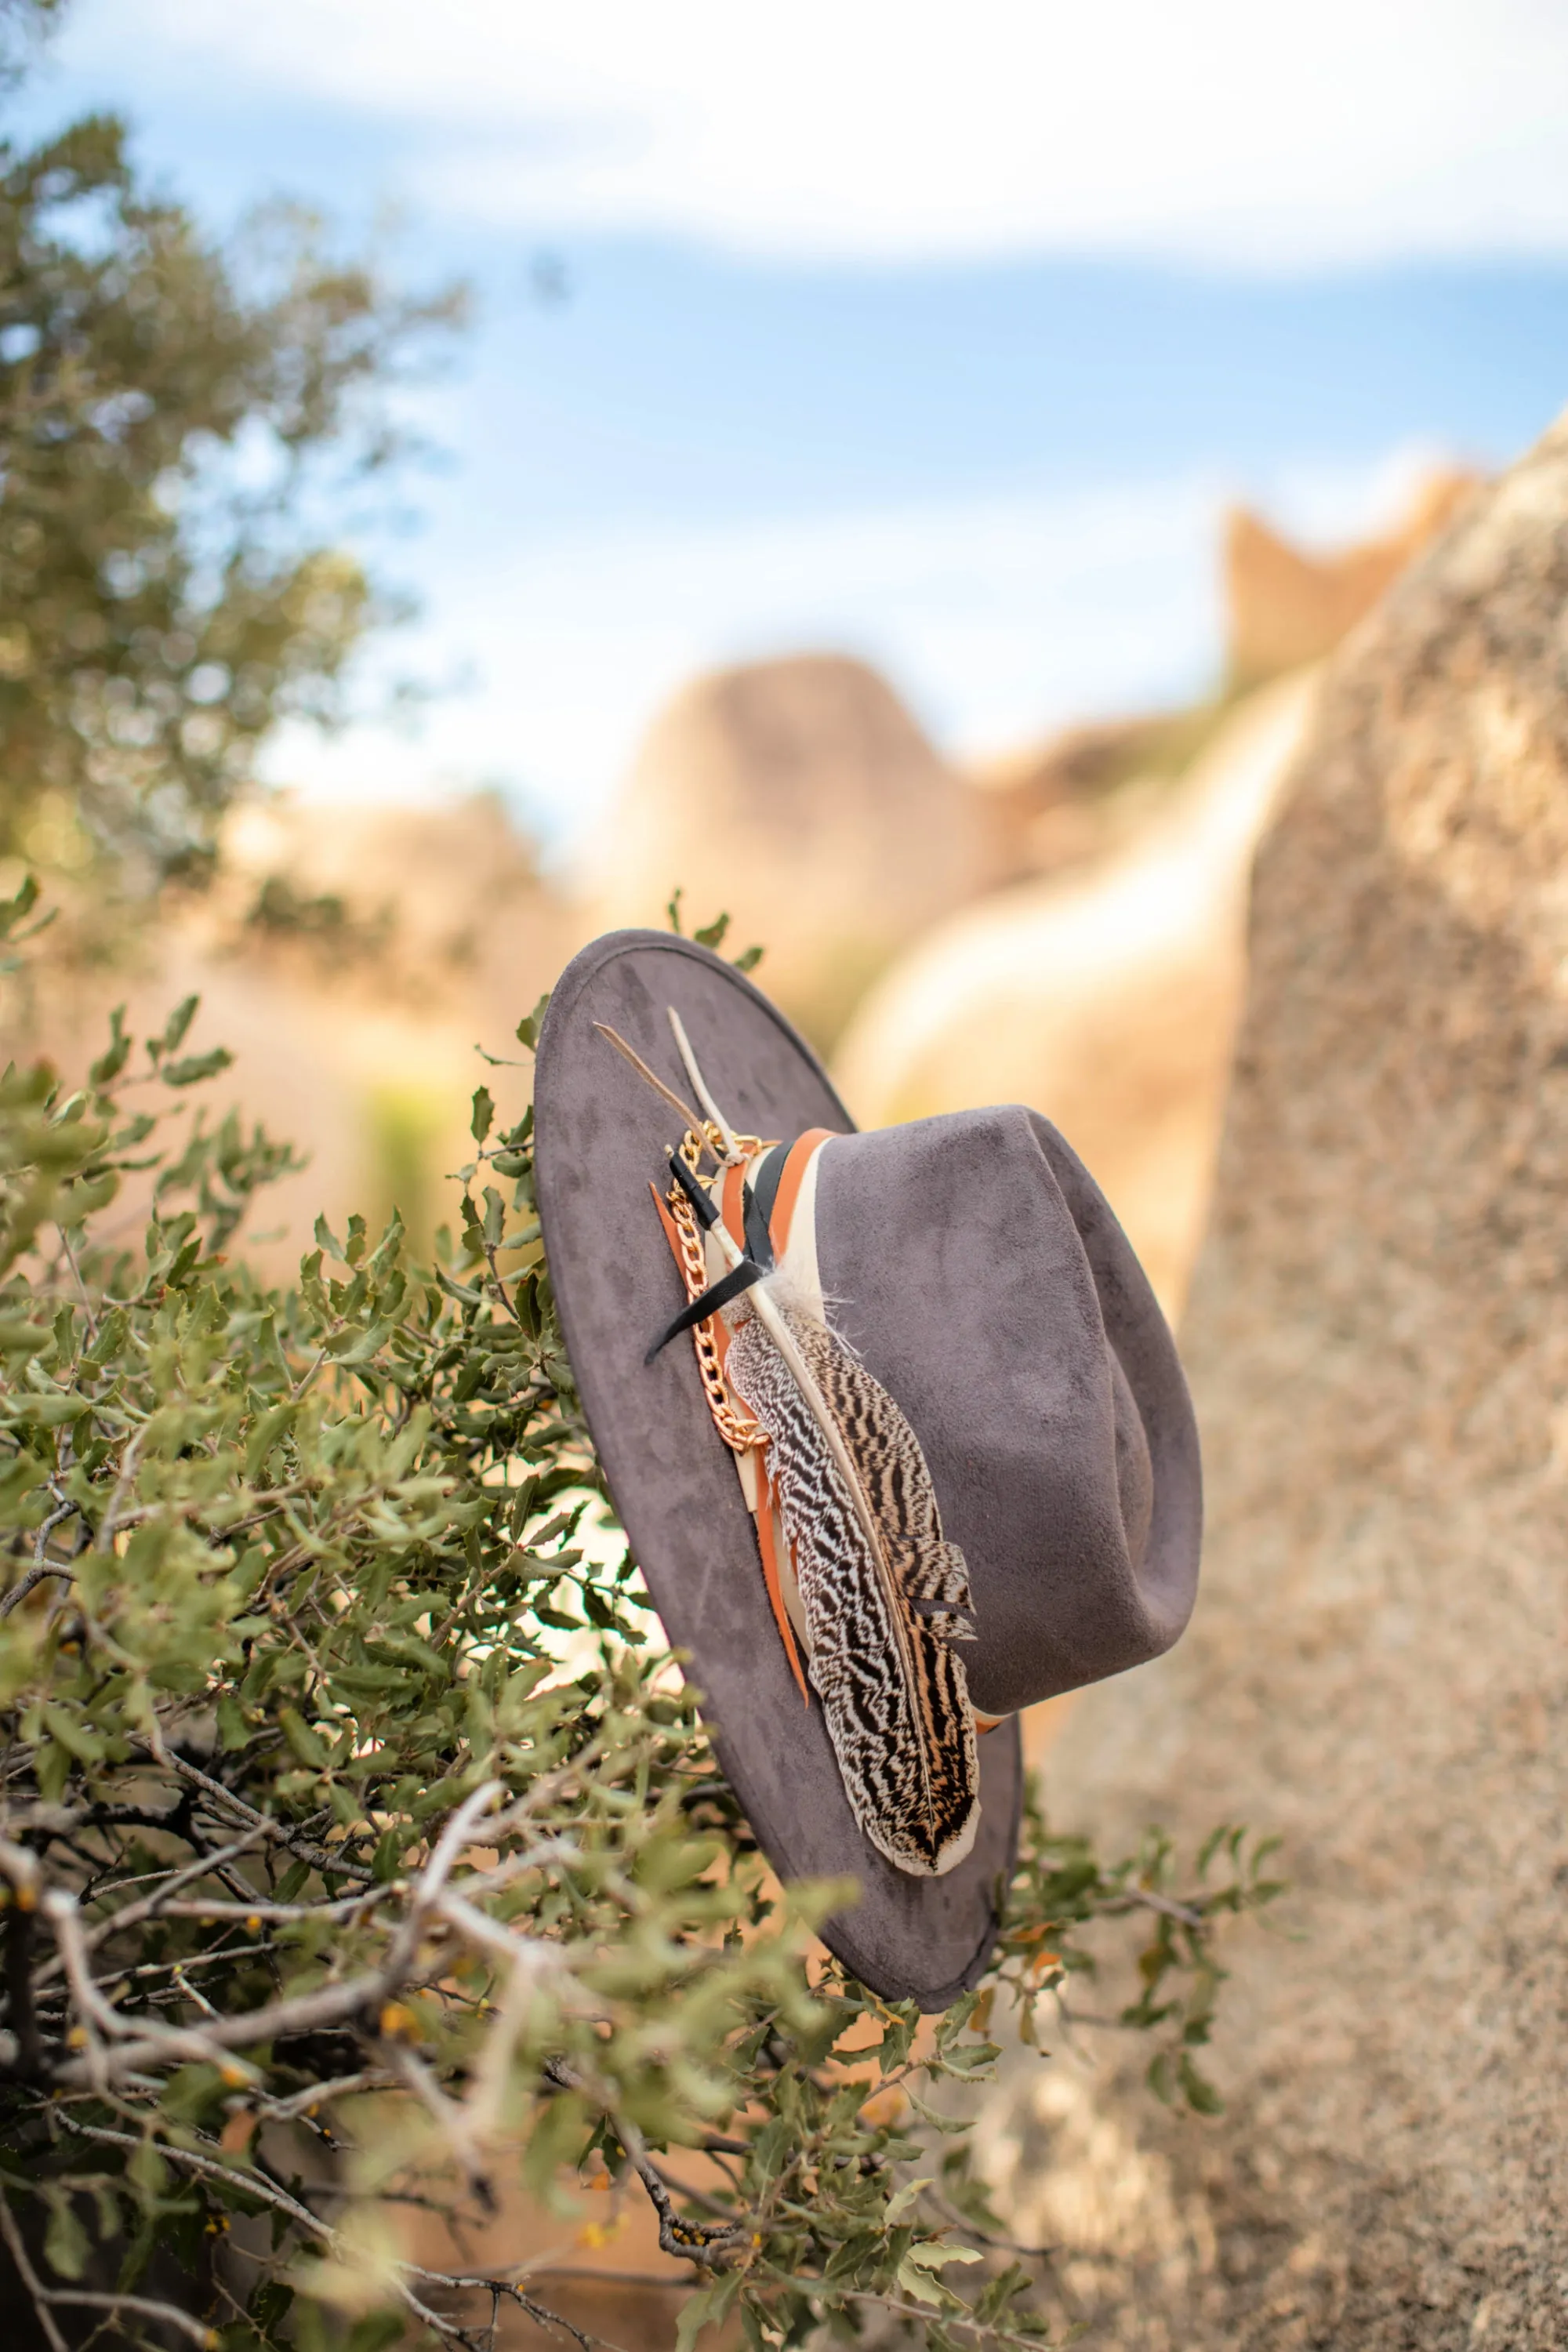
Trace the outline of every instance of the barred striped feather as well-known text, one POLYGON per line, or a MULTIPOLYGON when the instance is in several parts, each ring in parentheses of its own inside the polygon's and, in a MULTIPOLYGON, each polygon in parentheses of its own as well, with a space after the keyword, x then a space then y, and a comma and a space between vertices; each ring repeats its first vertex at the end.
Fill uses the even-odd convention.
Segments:
POLYGON ((944 1539, 937 1501, 920 1443, 893 1399, 823 1323, 774 1299, 846 1445, 879 1539, 874 1551, 847 1482, 780 1349, 749 1304, 739 1310, 726 1363, 727 1378, 769 1434, 768 1472, 777 1489, 785 1536, 794 1550, 810 1654, 809 1666, 855 1818, 877 1849, 906 1874, 940 1876, 961 1862, 973 1846, 979 1813, 975 1739, 963 1666, 952 1643, 967 1637, 968 1574, 961 1551, 944 1539))

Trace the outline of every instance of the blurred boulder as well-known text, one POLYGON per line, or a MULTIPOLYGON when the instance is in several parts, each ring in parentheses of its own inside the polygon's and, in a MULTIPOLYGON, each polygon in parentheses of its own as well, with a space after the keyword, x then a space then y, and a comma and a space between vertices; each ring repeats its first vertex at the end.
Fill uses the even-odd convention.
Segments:
POLYGON ((408 804, 304 800, 284 794, 241 812, 226 835, 221 882, 192 912, 208 948, 329 989, 336 996, 428 1019, 444 1011, 485 1026, 491 1051, 548 986, 578 941, 574 919, 538 869, 533 845, 497 793, 477 793, 463 798, 408 804))
MULTIPOLYGON (((1107 1830, 1158 1816, 1189 1838, 1225 1817, 1284 1833, 1292 1937, 1238 1936, 1216 2064, 1229 2112, 1220 2126, 1166 2126, 1130 2081, 1095 2090, 1122 2179, 1140 2164, 1152 2185, 1143 2271, 1137 2215, 1123 2218, 1131 2270, 1085 2280, 1077 2307, 1092 2345, 1429 2352, 1568 2343, 1568 2023, 1562 1949, 1568 1875, 1568 419, 1563 422, 1398 586, 1340 664, 1256 872, 1249 993, 1209 1241, 1184 1336, 1205 1442, 1211 1532, 1194 1625, 1169 1658, 1083 1696, 1054 1757, 1057 1811, 1107 1830)), ((1066 2140, 1032 2087, 998 2127, 1026 2219, 1066 2140)))
POLYGON ((865 1125, 881 1125, 996 1101, 1023 1100, 1051 1117, 1093 1171, 1130 1234, 1168 1312, 1179 1311, 1205 1215, 1243 984, 1246 874, 1252 846, 1311 709, 1314 673, 1264 688, 1234 709, 1184 782, 1166 786, 1120 850, 1060 878, 1034 882, 990 896, 935 930, 889 972, 858 1010, 839 1047, 835 1069, 849 1107, 865 1125))
POLYGON ((1313 553, 1295 546, 1246 508, 1232 509, 1226 520, 1222 558, 1227 681, 1224 693, 1186 708, 1075 724, 1040 741, 971 765, 966 772, 974 793, 984 888, 1054 873, 1115 853, 1131 842, 1159 802, 1161 785, 1184 778, 1227 727, 1237 700, 1266 681, 1322 660, 1376 604, 1391 583, 1479 486, 1479 477, 1457 469, 1436 469, 1424 478, 1399 523, 1386 534, 1331 553, 1313 553))
POLYGON ((1315 554, 1293 545, 1246 507, 1234 507, 1226 517, 1223 559, 1228 674, 1237 683, 1253 683, 1325 656, 1379 601, 1397 576, 1447 524, 1479 486, 1479 477, 1467 471, 1441 467, 1431 472, 1417 488, 1405 515, 1388 533, 1332 552, 1315 554))
POLYGON ((1166 785, 1183 776, 1226 724, 1233 706, 1224 698, 1174 710, 1076 724, 1039 742, 972 764, 964 772, 974 797, 984 887, 994 889, 1030 877, 1058 873, 1116 851, 1142 829, 1166 785))
MULTIPOLYGON (((217 879, 202 894, 166 896, 135 940, 118 940, 108 966, 81 955, 58 960, 25 1027, 5 1049, 47 1053, 68 1072, 99 1049, 109 1006, 127 1001, 132 1029, 149 1034, 187 993, 203 999, 194 1045, 226 1044, 236 1065, 211 1090, 218 1110, 231 1104, 309 1155, 310 1166, 264 1201, 250 1255, 275 1276, 290 1270, 310 1242, 318 1210, 337 1228, 355 1210, 378 1222, 398 1207, 423 1248, 437 1221, 453 1213, 445 1174, 472 1155, 468 1130, 471 1094, 488 1073, 473 1048, 521 1057, 514 1030, 578 944, 574 918, 537 873, 531 845, 492 795, 418 806, 302 801, 283 794, 237 813, 227 830, 217 879)), ((83 934, 79 909, 66 929, 83 934)))
POLYGON ((684 688, 655 720, 618 801, 586 848, 584 915, 593 932, 637 923, 662 926, 673 886, 682 887, 686 917, 699 924, 727 909, 733 920, 726 952, 758 940, 768 949, 763 978, 769 992, 819 1043, 831 1039, 869 980, 909 939, 972 894, 979 858, 971 796, 884 680, 862 663, 837 656, 806 656, 745 666, 700 678, 684 688))

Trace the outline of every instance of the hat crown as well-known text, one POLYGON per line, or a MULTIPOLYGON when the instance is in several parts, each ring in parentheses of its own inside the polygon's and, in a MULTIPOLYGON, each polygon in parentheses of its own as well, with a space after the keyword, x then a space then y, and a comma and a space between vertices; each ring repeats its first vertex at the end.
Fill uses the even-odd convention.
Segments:
POLYGON ((1015 1105, 947 1114, 888 1129, 837 1138, 823 1152, 816 1190, 817 1255, 830 1318, 908 1416, 926 1454, 947 1532, 970 1563, 976 1638, 964 1651, 970 1690, 983 1713, 1004 1715, 1158 1655, 1180 1635, 1194 1598, 1201 1523, 1195 1429, 1175 1348, 1151 1290, 1109 1205, 1059 1133, 1037 1113, 1015 1105))

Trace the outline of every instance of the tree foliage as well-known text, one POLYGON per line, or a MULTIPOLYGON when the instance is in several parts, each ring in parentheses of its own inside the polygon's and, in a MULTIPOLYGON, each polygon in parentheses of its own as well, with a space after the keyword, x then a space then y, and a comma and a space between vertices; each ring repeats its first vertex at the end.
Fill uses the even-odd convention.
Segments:
MULTIPOLYGON (((692 2275, 679 2340, 732 2311, 752 2345, 802 2343, 825 2321, 905 2326, 932 2347, 1037 2339, 1031 2268, 1006 2249, 968 2160, 961 2104, 998 2059, 986 2030, 999 1994, 1031 2033, 1121 1921, 1148 1923, 1125 2019, 1152 2036, 1156 2085, 1202 2109, 1214 2098, 1197 2065, 1220 1979, 1215 1924, 1271 1892, 1238 1832, 1215 1839, 1183 1888, 1163 1840, 1110 1867, 1031 1810, 992 1982, 934 2024, 852 1982, 810 1937, 834 1890, 779 1890, 763 1867, 616 1531, 570 1380, 534 1217, 526 1071, 509 1067, 474 1098, 475 1154, 432 1265, 411 1264, 401 1229, 325 1231, 291 1288, 264 1288, 237 1248, 244 1214, 291 1160, 262 1133, 203 1118, 200 1087, 225 1057, 194 1045, 192 1003, 137 1045, 120 1024, 80 1085, 13 1068, 0 1087, 0 1535, 9 1575, 0 1603, 0 1859, 5 1966, 0 2049, 0 2229, 59 2343, 78 2341, 111 2309, 132 2338, 307 2349, 342 2333, 363 2352, 404 2331, 479 2346, 501 2305, 550 2311, 549 2273, 419 2269, 398 2226, 410 2203, 480 2217, 515 2179, 572 2213, 577 2183, 596 2170, 655 2203, 664 2246, 692 2275)), ((32 901, 24 892, 2 929, 21 940, 32 901)))
MULTIPOLYGON (((331 719, 341 707, 347 662, 379 603, 357 561, 316 540, 307 520, 322 469, 361 476, 384 468, 398 448, 383 397, 434 330, 457 318, 456 295, 421 301, 396 297, 370 266, 336 257, 311 215, 279 205, 258 215, 227 247, 205 236, 185 209, 145 188, 130 161, 124 123, 97 115, 33 146, 0 142, 0 848, 68 866, 91 846, 153 877, 210 857, 220 814, 251 776, 259 742, 284 716, 331 719)), ((0 17, 0 90, 21 68, 20 36, 54 10, 14 3, 0 17)))

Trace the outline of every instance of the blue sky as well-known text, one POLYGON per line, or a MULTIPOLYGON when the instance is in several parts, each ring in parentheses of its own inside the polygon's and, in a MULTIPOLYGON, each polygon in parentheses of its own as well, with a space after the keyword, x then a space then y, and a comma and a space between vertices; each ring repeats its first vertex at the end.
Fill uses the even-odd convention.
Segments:
POLYGON ((552 842, 570 847, 605 803, 658 702, 700 666, 807 646, 844 646, 881 664, 941 740, 960 751, 1006 746, 1063 719, 1199 691, 1217 661, 1214 538, 1225 499, 1242 495, 1311 538, 1347 535, 1385 517, 1434 455, 1500 464, 1568 399, 1568 11, 1528 0, 1321 0, 1310 26, 1230 0, 1124 0, 1092 15, 1047 0, 796 2, 770 16, 730 0, 576 0, 570 13, 518 0, 276 0, 263 12, 193 0, 79 0, 28 105, 37 125, 91 103, 129 112, 146 163, 216 222, 279 188, 316 200, 357 232, 393 210, 401 269, 474 281, 479 321, 450 377, 418 404, 447 460, 409 488, 418 526, 374 535, 369 551, 425 605, 395 659, 449 687, 410 736, 366 723, 328 746, 296 736, 276 747, 274 772, 315 790, 399 793, 499 782, 552 842), (541 299, 541 274, 564 276, 566 299, 541 299))

